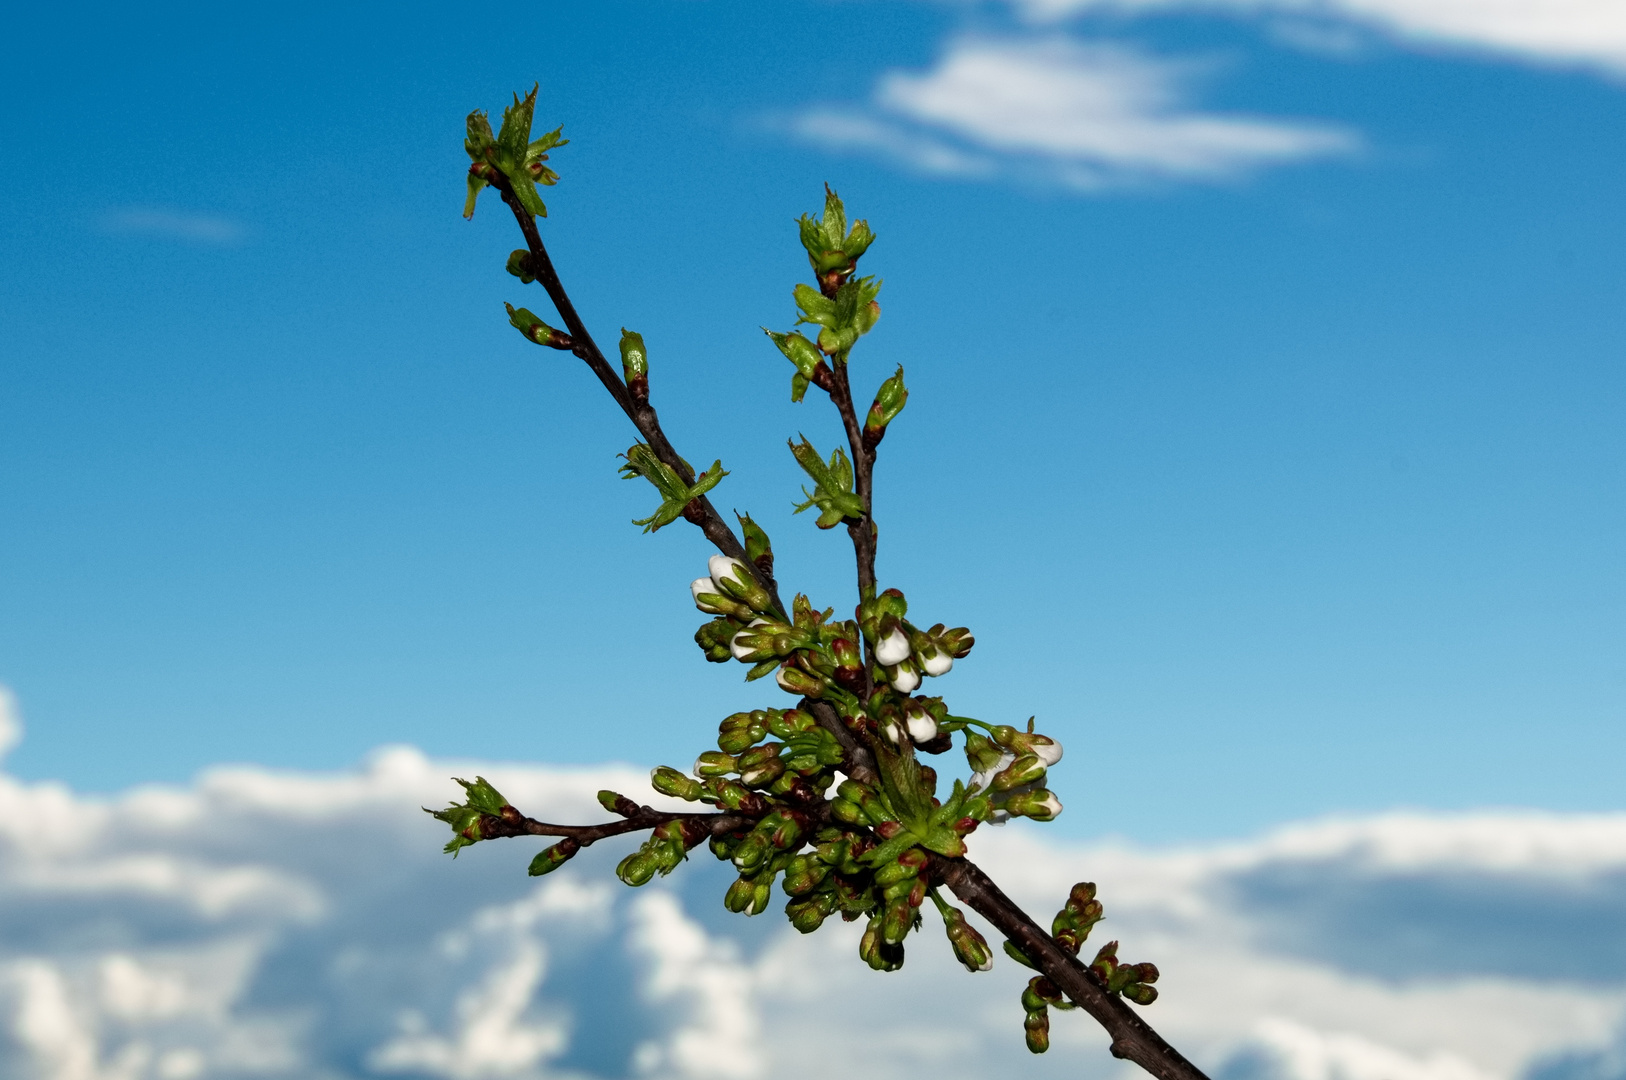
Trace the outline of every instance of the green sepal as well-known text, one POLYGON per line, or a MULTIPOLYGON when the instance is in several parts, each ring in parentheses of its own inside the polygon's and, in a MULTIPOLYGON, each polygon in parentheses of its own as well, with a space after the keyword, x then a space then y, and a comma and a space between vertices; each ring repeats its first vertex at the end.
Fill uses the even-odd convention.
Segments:
POLYGON ((727 473, 722 467, 720 460, 697 478, 693 486, 687 485, 675 470, 657 457, 647 444, 636 442, 622 458, 627 462, 619 469, 626 480, 641 476, 649 480, 661 494, 663 501, 655 513, 646 519, 634 519, 633 524, 643 526, 646 533, 655 531, 676 520, 690 502, 713 489, 727 473))
POLYGON ((799 372, 792 375, 791 388, 791 398, 793 404, 801 402, 810 383, 808 378, 799 372))
POLYGON ((764 677, 771 673, 779 667, 781 662, 780 658, 774 657, 762 661, 753 666, 745 676, 745 682, 754 681, 764 677))

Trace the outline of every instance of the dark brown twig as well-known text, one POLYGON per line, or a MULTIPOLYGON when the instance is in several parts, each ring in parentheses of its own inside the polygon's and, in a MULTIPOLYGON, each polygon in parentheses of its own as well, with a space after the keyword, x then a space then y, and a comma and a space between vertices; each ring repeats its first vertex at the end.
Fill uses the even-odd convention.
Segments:
POLYGON ((702 826, 709 835, 721 835, 755 825, 756 818, 742 814, 662 812, 646 806, 637 806, 629 800, 623 800, 631 806, 623 820, 588 826, 561 825, 543 822, 524 815, 512 806, 504 807, 502 816, 484 815, 480 818, 482 839, 528 835, 570 837, 585 847, 599 840, 622 834, 652 829, 676 820, 702 826))
MULTIPOLYGON (((587 364, 660 460, 677 472, 686 485, 696 482, 693 471, 673 447, 661 427, 654 407, 645 398, 634 398, 594 341, 565 291, 543 243, 534 219, 518 202, 506 177, 499 170, 491 170, 487 183, 497 189, 514 214, 528 246, 532 275, 543 286, 569 331, 573 353, 587 364)), ((774 578, 748 558, 745 548, 706 496, 701 495, 690 503, 683 516, 698 526, 720 552, 743 563, 764 586, 781 614, 788 612, 780 599, 774 578)))
POLYGON ((1078 958, 1060 948, 1052 937, 1041 928, 976 865, 965 859, 949 859, 933 856, 933 875, 1037 964, 1039 971, 1104 1027, 1111 1038, 1110 1052, 1116 1057, 1131 1060, 1161 1080, 1207 1080, 1206 1076, 1151 1028, 1121 997, 1107 992, 1078 958))

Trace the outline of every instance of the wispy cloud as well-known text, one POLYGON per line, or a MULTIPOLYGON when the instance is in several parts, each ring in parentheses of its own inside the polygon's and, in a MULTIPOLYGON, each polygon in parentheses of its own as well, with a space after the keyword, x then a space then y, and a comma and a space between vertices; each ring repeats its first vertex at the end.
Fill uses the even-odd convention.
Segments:
POLYGON ((108 233, 155 236, 208 245, 231 246, 241 243, 248 235, 243 223, 221 216, 163 207, 125 207, 110 211, 102 220, 101 225, 108 233))
POLYGON ((809 108, 793 122, 797 134, 829 146, 879 152, 928 172, 973 176, 1024 175, 1048 179, 1080 190, 1095 190, 1153 181, 1211 181, 1231 179, 1260 168, 1350 152, 1360 144, 1351 132, 1329 124, 1202 111, 1190 102, 1197 66, 1154 58, 1122 45, 1048 37, 1007 39, 966 38, 952 44, 934 67, 926 72, 892 71, 881 80, 867 106, 809 108))
POLYGON ((1250 15, 1287 15, 1361 23, 1409 44, 1490 51, 1537 62, 1586 65, 1626 74, 1626 5, 1617 0, 1008 0, 1017 10, 1032 20, 1049 21, 1087 13, 1133 14, 1166 11, 1209 11, 1250 15))
MULTIPOLYGON (((0 1075, 21 1080, 205 1080, 216 1077, 328 1080, 402 1076, 448 1080, 748 1080, 818 1071, 868 1080, 967 1080, 1019 1070, 1043 1079, 1121 1075, 1085 1017, 1057 1015, 1050 1055, 1031 1059, 1022 1047, 1018 995, 1027 974, 1001 958, 990 975, 966 975, 929 918, 901 973, 877 976, 856 958, 858 925, 835 924, 804 938, 773 913, 748 921, 721 910, 726 871, 701 851, 674 876, 634 892, 609 873, 629 843, 608 841, 539 883, 524 876, 527 842, 483 843, 454 862, 439 854, 443 828, 416 809, 451 795, 449 776, 482 772, 525 809, 551 819, 597 819, 600 787, 640 793, 648 774, 625 766, 582 769, 438 762, 395 747, 352 774, 289 774, 251 768, 213 770, 186 787, 142 788, 107 798, 0 776, 0 1075)), ((1626 982, 1626 816, 1524 813, 1389 816, 1302 825, 1239 842, 1172 849, 1053 841, 1037 828, 980 831, 973 854, 1030 911, 1053 911, 1074 880, 1096 880, 1125 956, 1159 963, 1164 993, 1149 1018, 1215 1075, 1250 1080, 1619 1080, 1626 982)), ((0 736, 17 727, 0 703, 0 736)))

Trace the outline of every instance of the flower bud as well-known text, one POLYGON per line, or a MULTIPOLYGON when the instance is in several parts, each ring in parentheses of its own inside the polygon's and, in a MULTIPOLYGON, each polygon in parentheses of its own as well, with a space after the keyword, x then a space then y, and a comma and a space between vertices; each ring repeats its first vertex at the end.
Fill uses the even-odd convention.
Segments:
POLYGON ((901 627, 895 627, 875 646, 875 659, 878 664, 888 667, 898 664, 909 657, 911 651, 908 637, 901 627))
POLYGON ((916 908, 908 903, 906 898, 890 901, 882 916, 881 935, 885 944, 896 945, 901 943, 913 927, 918 916, 916 908))
POLYGON ((993 956, 986 940, 976 929, 969 924, 961 910, 948 905, 943 913, 946 932, 956 958, 971 972, 991 970, 993 956))
POLYGON ((1039 1010, 1027 1012, 1024 1021, 1024 1028, 1027 1047, 1031 1053, 1038 1054, 1046 1053, 1050 1046, 1048 1009, 1040 1008, 1039 1010))
POLYGON ((658 868, 656 861, 645 849, 640 849, 625 857, 618 865, 615 872, 620 879, 629 886, 637 887, 647 883, 655 874, 658 868))
POLYGON ((691 801, 699 799, 702 793, 702 785, 697 781, 668 766, 659 766, 651 772, 651 785, 658 793, 691 801))
POLYGON ((819 679, 797 667, 789 660, 780 666, 775 680, 781 688, 790 694, 818 699, 822 697, 825 691, 824 683, 819 679))
POLYGON ((992 787, 995 792, 1009 791, 1042 779, 1045 774, 1045 767, 1035 754, 1023 754, 1001 768, 992 779, 992 787))
POLYGON ((714 583, 722 594, 746 604, 756 612, 765 613, 771 609, 772 603, 767 591, 759 584, 749 568, 737 559, 722 555, 713 555, 708 561, 708 570, 714 583))
POLYGON ((835 911, 836 905, 834 893, 825 892, 787 903, 785 910, 791 924, 801 933, 810 933, 818 929, 826 918, 835 911))
POLYGON ((702 778, 721 777, 736 771, 738 763, 734 756, 718 751, 705 751, 698 757, 692 771, 697 776, 702 778))
POLYGON ((908 735, 916 744, 928 742, 935 738, 938 733, 937 723, 933 717, 923 709, 911 709, 906 711, 908 735))
POLYGON ((760 710, 752 713, 742 712, 733 714, 723 720, 719 727, 718 745, 725 753, 738 754, 756 743, 766 734, 765 717, 760 710))
POLYGON ((749 619, 754 613, 748 606, 735 600, 727 594, 722 592, 709 576, 695 579, 691 584, 691 595, 697 608, 707 614, 731 616, 742 619, 749 619))
POLYGON ((1004 809, 1013 816, 1024 816, 1036 821, 1046 822, 1053 820, 1061 813, 1063 807, 1058 798, 1046 788, 1034 791, 1018 793, 1005 802, 1004 809))
POLYGON ((909 694, 918 688, 921 682, 921 677, 910 661, 906 660, 894 666, 883 669, 887 676, 887 680, 898 693, 909 694))
POLYGON ((946 674, 952 669, 953 659, 949 654, 934 647, 928 651, 916 654, 922 673, 929 677, 936 677, 946 674))
POLYGON ((777 780, 785 771, 785 766, 780 756, 781 744, 769 743, 748 749, 738 758, 737 765, 741 783, 747 787, 763 787, 777 780))

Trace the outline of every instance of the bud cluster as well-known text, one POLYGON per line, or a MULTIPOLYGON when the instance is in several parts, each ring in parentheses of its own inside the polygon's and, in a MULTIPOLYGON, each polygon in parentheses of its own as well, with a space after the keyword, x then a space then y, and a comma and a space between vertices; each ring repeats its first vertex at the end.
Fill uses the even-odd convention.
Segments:
POLYGON ((1011 817, 1025 817, 1038 821, 1053 821, 1063 809, 1059 799, 1044 786, 1048 769, 1062 758, 1062 745, 1053 738, 1034 732, 1031 718, 1026 731, 1007 725, 988 725, 969 720, 988 733, 967 731, 965 750, 972 772, 971 786, 989 797, 995 809, 992 821, 997 824, 1011 817))

